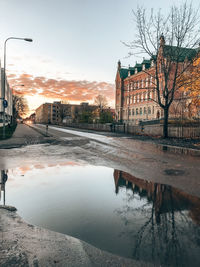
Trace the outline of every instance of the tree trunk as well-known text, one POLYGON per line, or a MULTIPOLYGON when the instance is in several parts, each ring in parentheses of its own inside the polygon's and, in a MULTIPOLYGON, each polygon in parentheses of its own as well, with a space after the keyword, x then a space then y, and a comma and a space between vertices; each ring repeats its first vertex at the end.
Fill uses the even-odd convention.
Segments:
POLYGON ((164 117, 163 132, 163 136, 164 138, 168 138, 168 120, 169 112, 169 108, 167 107, 168 108, 164 108, 164 117))

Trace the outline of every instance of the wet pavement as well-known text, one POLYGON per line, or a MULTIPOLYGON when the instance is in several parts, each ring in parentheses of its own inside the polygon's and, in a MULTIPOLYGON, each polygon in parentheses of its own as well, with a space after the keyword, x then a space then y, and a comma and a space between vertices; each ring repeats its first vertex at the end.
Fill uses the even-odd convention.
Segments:
MULTIPOLYGON (((49 127, 49 137, 41 136, 42 144, 33 143, 27 146, 22 146, 11 149, 0 149, 0 161, 1 177, 5 177, 5 183, 1 185, 2 191, 1 197, 2 205, 4 200, 4 191, 6 191, 5 203, 17 207, 20 215, 29 223, 62 233, 71 235, 111 253, 135 260, 139 263, 152 264, 156 266, 199 266, 200 224, 199 209, 200 199, 200 160, 198 156, 182 155, 163 150, 152 144, 117 136, 98 135, 90 133, 86 133, 55 127, 49 127)), ((39 133, 32 131, 32 141, 39 133)))

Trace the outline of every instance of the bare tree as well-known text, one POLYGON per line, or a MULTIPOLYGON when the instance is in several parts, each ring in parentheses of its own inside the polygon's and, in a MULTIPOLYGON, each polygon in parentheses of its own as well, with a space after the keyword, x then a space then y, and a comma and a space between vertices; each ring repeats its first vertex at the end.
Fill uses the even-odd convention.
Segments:
POLYGON ((100 112, 101 111, 108 106, 107 98, 106 97, 102 95, 98 95, 94 100, 94 104, 98 106, 100 108, 100 112))
POLYGON ((180 87, 184 87, 186 82, 185 80, 181 78, 184 73, 188 71, 192 65, 193 60, 198 56, 198 50, 197 48, 200 42, 199 14, 199 10, 192 7, 192 4, 187 4, 186 2, 179 6, 172 6, 168 14, 164 16, 160 9, 156 14, 152 8, 149 14, 145 8, 139 7, 137 8, 136 12, 133 12, 136 23, 136 29, 137 33, 133 42, 124 44, 130 48, 129 55, 141 54, 142 53, 149 55, 154 62, 154 72, 145 70, 151 79, 156 92, 156 101, 163 110, 164 112, 163 137, 168 138, 168 125, 169 109, 180 87))
POLYGON ((17 95, 13 95, 13 116, 15 121, 18 118, 20 118, 26 115, 29 110, 28 105, 26 99, 22 96, 17 95))

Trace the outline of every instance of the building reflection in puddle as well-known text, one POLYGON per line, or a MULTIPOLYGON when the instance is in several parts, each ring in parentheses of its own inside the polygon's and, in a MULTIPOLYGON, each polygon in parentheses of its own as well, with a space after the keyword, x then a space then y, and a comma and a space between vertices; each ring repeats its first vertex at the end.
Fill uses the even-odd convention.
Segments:
POLYGON ((0 183, 0 203, 1 203, 3 199, 3 205, 5 205, 5 196, 6 192, 5 187, 6 189, 6 184, 8 177, 7 173, 9 172, 6 170, 1 170, 0 183))
POLYGON ((87 165, 83 166, 68 162, 61 165, 42 165, 21 167, 13 170, 2 170, 0 178, 0 200, 5 206, 5 187, 6 189, 7 204, 16 206, 20 215, 28 222, 55 231, 75 236, 97 247, 115 254, 161 265, 172 266, 192 266, 199 266, 200 230, 200 199, 168 185, 155 183, 137 178, 125 172, 108 168, 87 165), (37 195, 33 193, 37 189, 37 195))
POLYGON ((120 191, 120 188, 130 189, 132 193, 127 194, 126 204, 123 208, 116 211, 120 216, 129 230, 121 234, 128 234, 133 241, 133 258, 140 259, 147 259, 162 264, 177 266, 191 266, 191 260, 194 260, 192 266, 198 266, 199 263, 195 261, 198 257, 200 242, 200 233, 199 229, 200 221, 200 200, 198 197, 192 196, 180 190, 167 185, 155 183, 137 178, 123 171, 114 170, 115 191, 117 195, 120 191), (148 200, 144 204, 137 208, 133 208, 129 204, 137 197, 148 200), (134 229, 135 225, 134 221, 136 221, 138 217, 138 212, 145 220, 136 233, 134 229))

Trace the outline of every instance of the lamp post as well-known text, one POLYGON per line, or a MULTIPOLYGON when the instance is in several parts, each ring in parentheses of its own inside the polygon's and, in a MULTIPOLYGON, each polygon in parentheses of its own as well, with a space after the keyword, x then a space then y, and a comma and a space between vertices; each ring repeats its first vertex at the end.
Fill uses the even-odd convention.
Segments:
POLYGON ((2 94, 3 108, 3 140, 5 137, 5 110, 6 106, 5 97, 6 81, 6 45, 8 40, 13 40, 11 39, 17 40, 21 40, 29 42, 32 42, 33 40, 29 38, 22 38, 14 37, 10 37, 6 39, 4 43, 4 62, 3 79, 3 90, 2 94))

